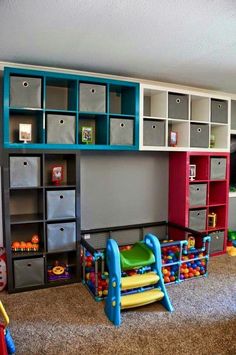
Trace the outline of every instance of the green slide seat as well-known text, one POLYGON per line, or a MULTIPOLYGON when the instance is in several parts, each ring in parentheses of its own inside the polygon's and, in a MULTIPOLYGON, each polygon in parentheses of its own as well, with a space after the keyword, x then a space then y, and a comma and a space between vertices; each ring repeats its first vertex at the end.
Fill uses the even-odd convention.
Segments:
POLYGON ((124 250, 120 252, 120 256, 121 266, 122 271, 138 268, 145 266, 149 266, 155 262, 155 257, 151 250, 145 243, 141 242, 138 242, 134 244, 134 246, 129 250, 124 250))

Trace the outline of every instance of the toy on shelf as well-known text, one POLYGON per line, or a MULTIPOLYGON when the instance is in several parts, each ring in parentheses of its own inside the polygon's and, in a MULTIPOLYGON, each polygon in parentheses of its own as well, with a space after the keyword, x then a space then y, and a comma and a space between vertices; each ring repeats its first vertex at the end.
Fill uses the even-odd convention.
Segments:
POLYGON ((61 185, 61 184, 63 180, 63 166, 54 166, 52 169, 52 183, 55 185, 61 185))
POLYGON ((15 352, 16 351, 14 342, 11 336, 11 335, 10 331, 8 327, 9 323, 9 318, 1 301, 0 302, 0 312, 2 315, 4 319, 5 325, 1 323, 0 324, 0 353, 1 355, 5 355, 14 354, 15 352))
POLYGON ((70 273, 69 266, 65 264, 58 261, 55 261, 53 264, 48 266, 47 274, 48 278, 48 281, 52 281, 63 280, 72 278, 71 271, 70 273))
POLYGON ((216 219, 217 217, 216 213, 212 212, 213 213, 208 214, 208 227, 212 228, 216 228, 216 219))
POLYGON ((28 242, 22 241, 13 241, 11 247, 13 252, 35 252, 39 251, 39 242, 40 240, 38 235, 36 234, 32 236, 31 241, 26 241, 28 242))

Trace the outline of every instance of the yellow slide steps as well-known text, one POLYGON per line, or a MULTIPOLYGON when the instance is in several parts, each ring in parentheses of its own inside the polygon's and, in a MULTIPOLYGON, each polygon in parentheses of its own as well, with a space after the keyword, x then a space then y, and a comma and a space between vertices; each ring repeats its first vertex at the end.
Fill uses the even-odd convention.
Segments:
POLYGON ((156 284, 159 280, 159 276, 154 272, 148 272, 150 273, 143 274, 139 274, 131 276, 123 277, 121 279, 121 289, 124 290, 128 290, 136 288, 143 287, 156 284))
POLYGON ((141 306, 158 301, 159 301, 164 297, 164 293, 158 289, 152 289, 147 291, 135 293, 136 294, 125 295, 121 297, 121 309, 125 309, 137 307, 141 306))

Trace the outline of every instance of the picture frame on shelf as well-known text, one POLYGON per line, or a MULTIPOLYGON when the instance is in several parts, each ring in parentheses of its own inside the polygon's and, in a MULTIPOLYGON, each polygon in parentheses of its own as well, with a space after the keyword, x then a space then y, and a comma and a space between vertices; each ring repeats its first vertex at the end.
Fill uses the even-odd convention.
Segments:
POLYGON ((55 185, 61 185, 61 184, 63 180, 63 174, 64 174, 63 170, 63 166, 59 166, 59 165, 57 166, 53 166, 52 169, 52 183, 55 185))
POLYGON ((82 143, 88 144, 92 144, 93 142, 93 127, 83 126, 82 125, 81 132, 81 139, 82 143))
POLYGON ((19 123, 19 141, 22 141, 24 143, 31 142, 32 138, 32 124, 19 123))
POLYGON ((178 135, 176 131, 170 131, 169 136, 169 146, 174 147, 177 145, 178 135))
POLYGON ((196 176, 196 165, 194 164, 190 164, 189 167, 189 177, 190 181, 191 181, 195 180, 196 176))

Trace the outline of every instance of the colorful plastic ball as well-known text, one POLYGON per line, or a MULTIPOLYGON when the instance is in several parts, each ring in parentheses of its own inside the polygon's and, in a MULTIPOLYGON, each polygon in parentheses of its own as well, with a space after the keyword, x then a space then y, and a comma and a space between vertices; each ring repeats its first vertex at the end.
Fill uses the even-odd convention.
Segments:
POLYGON ((183 280, 184 279, 184 275, 182 274, 180 274, 180 279, 183 280))

